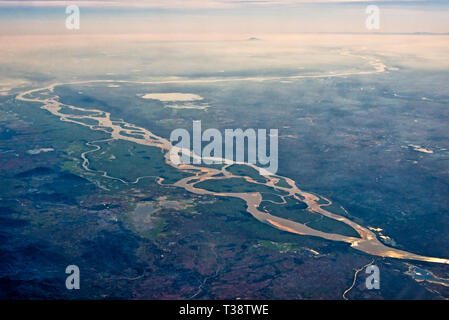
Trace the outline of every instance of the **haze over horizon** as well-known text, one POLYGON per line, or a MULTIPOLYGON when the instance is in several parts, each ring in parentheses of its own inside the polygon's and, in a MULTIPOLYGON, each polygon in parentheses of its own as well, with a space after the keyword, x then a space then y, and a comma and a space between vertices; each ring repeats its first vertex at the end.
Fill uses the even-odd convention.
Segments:
POLYGON ((0 1, 0 35, 17 34, 66 34, 71 32, 65 28, 65 5, 74 4, 79 6, 81 14, 81 27, 77 34, 94 34, 98 33, 125 34, 134 33, 157 34, 218 34, 224 35, 247 34, 277 34, 312 33, 449 33, 449 3, 445 1, 326 1, 319 2, 303 1, 221 1, 217 0, 201 1, 194 0, 186 1, 150 1, 0 1), (380 28, 376 30, 366 30, 365 23, 367 17, 366 6, 375 4, 380 8, 380 28))

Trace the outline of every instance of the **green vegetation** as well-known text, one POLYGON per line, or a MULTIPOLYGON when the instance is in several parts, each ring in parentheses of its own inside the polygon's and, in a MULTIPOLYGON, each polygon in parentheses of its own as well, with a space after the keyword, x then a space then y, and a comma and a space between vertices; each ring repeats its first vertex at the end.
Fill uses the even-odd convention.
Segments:
POLYGON ((301 251, 304 249, 302 248, 296 244, 292 243, 288 243, 278 242, 266 240, 259 240, 258 242, 257 240, 257 245, 262 246, 282 253, 284 252, 297 251, 301 251))
POLYGON ((267 179, 264 176, 260 175, 258 171, 251 167, 244 165, 238 165, 234 164, 225 169, 231 173, 238 176, 246 176, 250 177, 256 181, 263 183, 265 183, 267 179))
POLYGON ((121 219, 130 229, 138 234, 143 237, 148 238, 156 238, 162 235, 165 227, 167 223, 164 218, 160 214, 156 215, 158 209, 154 207, 154 203, 148 203, 141 205, 137 206, 134 210, 125 214, 121 215, 121 219))
POLYGON ((286 188, 290 188, 290 184, 289 186, 286 181, 285 182, 284 178, 279 178, 279 180, 277 184, 275 185, 277 186, 286 188))
POLYGON ((273 193, 264 193, 266 192, 262 193, 263 200, 268 201, 272 201, 280 203, 283 202, 282 198, 280 196, 273 193))
POLYGON ((275 204, 267 201, 263 201, 260 206, 263 209, 274 215, 294 221, 305 224, 310 227, 319 230, 330 233, 335 233, 350 236, 358 237, 357 232, 349 226, 343 223, 319 214, 310 212, 305 210, 308 206, 304 203, 291 198, 286 198, 288 204, 281 205, 275 204))
MULTIPOLYGON (((100 171, 106 171, 109 176, 121 179, 130 183, 135 181, 140 177, 161 177, 165 179, 164 183, 173 183, 189 175, 169 166, 165 164, 163 154, 159 148, 140 145, 131 142, 119 140, 98 143, 101 148, 101 150, 87 154, 90 164, 90 169, 100 171)), ((154 183, 154 179, 141 179, 141 183, 154 183)))
POLYGON ((212 206, 210 203, 198 203, 195 208, 201 215, 201 220, 203 225, 207 226, 208 232, 221 234, 222 237, 229 238, 242 238, 246 240, 251 239, 256 239, 284 243, 290 243, 298 245, 300 247, 310 247, 314 248, 319 247, 323 244, 323 240, 311 237, 304 237, 289 233, 284 232, 266 224, 261 223, 252 217, 246 210, 246 205, 243 200, 236 198, 225 198, 217 197, 212 206))
POLYGON ((248 182, 242 178, 227 178, 229 179, 211 180, 207 180, 197 184, 196 187, 208 190, 215 192, 231 192, 235 193, 254 192, 258 192, 279 194, 283 195, 286 194, 285 192, 273 189, 264 185, 260 185, 248 182))
POLYGON ((98 125, 98 121, 93 119, 87 118, 79 118, 67 117, 67 119, 73 120, 73 121, 85 124, 85 125, 92 126, 90 125, 94 126, 98 125))

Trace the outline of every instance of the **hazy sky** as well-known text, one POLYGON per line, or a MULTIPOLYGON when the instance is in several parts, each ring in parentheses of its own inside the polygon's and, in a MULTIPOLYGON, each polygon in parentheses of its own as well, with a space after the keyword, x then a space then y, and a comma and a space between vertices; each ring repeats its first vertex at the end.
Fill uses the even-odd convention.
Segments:
POLYGON ((79 6, 81 13, 81 29, 75 32, 88 34, 103 33, 190 34, 204 34, 211 33, 227 35, 244 34, 266 34, 316 32, 427 32, 449 33, 449 1, 341 1, 271 0, 180 0, 82 1, 48 1, 0 1, 0 34, 63 34, 69 32, 65 27, 65 6, 73 3, 79 6), (366 30, 365 23, 367 16, 365 10, 368 4, 376 4, 380 10, 380 30, 366 30))
POLYGON ((376 1, 364 0, 279 0, 91 0, 83 0, 79 1, 75 0, 62 1, 58 0, 41 0, 37 1, 29 0, 1 0, 0 4, 7 5, 60 6, 65 6, 69 3, 75 3, 84 6, 126 6, 162 8, 222 8, 258 6, 277 6, 286 5, 323 3, 328 4, 332 3, 337 4, 352 4, 356 3, 385 4, 397 4, 406 5, 419 3, 424 4, 431 4, 436 5, 448 2, 444 0, 435 0, 431 1, 427 0, 380 0, 376 1))

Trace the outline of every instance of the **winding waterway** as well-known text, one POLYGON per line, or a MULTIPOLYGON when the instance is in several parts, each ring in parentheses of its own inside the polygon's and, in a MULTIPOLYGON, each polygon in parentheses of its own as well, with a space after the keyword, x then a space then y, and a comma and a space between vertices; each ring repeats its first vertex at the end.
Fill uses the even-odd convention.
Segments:
MULTIPOLYGON (((286 77, 223 79, 210 79, 145 81, 107 80, 95 80, 53 84, 47 87, 29 90, 21 93, 15 98, 21 101, 42 103, 42 108, 66 122, 71 122, 88 127, 93 130, 101 130, 111 135, 110 140, 123 140, 142 145, 160 148, 164 153, 165 163, 184 172, 195 174, 182 179, 173 184, 188 191, 196 194, 238 198, 246 202, 247 212, 259 221, 281 230, 299 235, 320 237, 324 239, 348 243, 352 248, 374 256, 449 264, 449 259, 424 256, 389 247, 380 242, 372 231, 344 217, 325 209, 333 202, 300 189, 292 179, 280 175, 270 174, 265 176, 267 182, 259 182, 248 176, 231 174, 227 169, 230 164, 225 165, 218 169, 187 164, 177 164, 172 161, 170 154, 187 154, 194 158, 200 157, 191 151, 175 147, 166 139, 158 136, 148 130, 123 121, 112 121, 110 113, 96 109, 87 109, 61 103, 58 96, 54 92, 55 86, 94 83, 125 83, 148 84, 189 83, 200 83, 232 81, 270 81, 282 79, 319 78, 379 73, 385 71, 386 67, 378 59, 368 60, 375 70, 369 71, 325 74, 321 75, 302 75, 286 77), (351 227, 358 233, 359 237, 354 237, 325 232, 311 228, 304 224, 276 216, 266 211, 261 211, 260 206, 264 196, 259 192, 236 193, 232 192, 216 192, 196 187, 198 183, 212 179, 221 180, 230 178, 244 178, 248 183, 264 185, 273 189, 282 191, 288 194, 280 196, 285 204, 285 197, 291 197, 307 204, 307 210, 341 222, 351 227), (61 112, 62 108, 71 110, 84 112, 86 114, 69 114, 61 112), (282 179, 289 187, 277 185, 282 179), (82 120, 92 121, 97 124, 89 124, 82 120), (321 203, 324 199, 328 203, 321 203)), ((97 148, 83 154, 83 168, 89 171, 86 153, 99 150, 99 146, 91 145, 97 148)), ((249 163, 236 163, 247 166, 259 171, 260 167, 249 163)), ((158 183, 162 184, 163 178, 158 178, 158 183)), ((226 162, 224 159, 210 159, 226 162)), ((103 176, 114 179, 108 176, 104 171, 103 176)))

